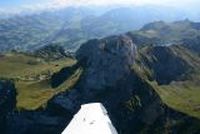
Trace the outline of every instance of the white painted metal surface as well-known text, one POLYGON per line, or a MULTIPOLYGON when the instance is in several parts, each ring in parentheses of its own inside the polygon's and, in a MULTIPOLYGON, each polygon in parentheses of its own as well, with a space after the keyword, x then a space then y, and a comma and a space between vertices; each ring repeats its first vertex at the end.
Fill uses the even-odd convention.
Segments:
POLYGON ((111 121, 108 116, 107 112, 103 105, 100 103, 92 103, 90 104, 82 105, 80 110, 79 111, 74 117, 67 127, 62 133, 63 134, 117 134, 117 132, 113 125, 112 125, 111 121))

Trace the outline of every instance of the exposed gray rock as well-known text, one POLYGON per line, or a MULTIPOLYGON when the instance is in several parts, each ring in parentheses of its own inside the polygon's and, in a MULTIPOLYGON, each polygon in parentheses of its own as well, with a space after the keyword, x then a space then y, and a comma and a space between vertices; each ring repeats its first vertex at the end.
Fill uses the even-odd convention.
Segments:
POLYGON ((81 65, 85 67, 85 72, 81 87, 85 89, 101 90, 106 87, 112 87, 112 86, 117 84, 117 82, 124 79, 130 72, 130 67, 133 65, 136 52, 136 46, 128 36, 122 35, 120 36, 114 36, 110 37, 100 40, 92 40, 82 45, 82 46, 77 53, 77 58, 81 64, 81 65))
MULTIPOLYGON (((67 125, 74 115, 80 108, 81 104, 95 102, 101 102, 105 106, 112 121, 116 127, 119 133, 125 134, 144 133, 149 133, 168 132, 168 128, 165 126, 169 124, 169 118, 171 123, 183 121, 184 125, 180 124, 180 126, 185 126, 187 122, 189 125, 198 123, 200 122, 177 112, 177 111, 169 109, 162 101, 159 96, 151 86, 136 73, 131 68, 135 60, 136 51, 136 47, 129 37, 123 35, 121 36, 114 36, 98 40, 92 40, 82 45, 76 56, 77 56, 78 62, 75 67, 62 69, 52 82, 58 83, 57 86, 69 77, 73 71, 80 67, 84 69, 80 79, 73 89, 55 96, 49 101, 46 109, 45 110, 17 112, 13 113, 8 119, 9 127, 7 127, 8 131, 6 134, 12 134, 17 131, 20 134, 42 134, 46 133, 51 134, 60 134, 67 125)), ((171 66, 168 63, 174 63, 178 60, 168 60, 171 62, 167 62, 166 58, 173 54, 169 53, 168 49, 163 49, 157 46, 151 53, 156 59, 154 64, 149 63, 148 65, 154 70, 158 70, 162 72, 161 75, 164 74, 162 71, 171 66)), ((170 131, 172 128, 175 134, 178 127, 181 131, 179 124, 175 124, 177 128, 173 129, 171 125, 170 131)))
POLYGON ((76 56, 79 62, 78 65, 83 68, 84 72, 79 82, 74 89, 73 89, 68 93, 64 93, 57 96, 49 102, 49 105, 53 107, 59 107, 68 111, 72 113, 76 112, 80 108, 81 104, 94 101, 101 100, 109 105, 112 103, 119 103, 120 99, 117 102, 116 99, 117 97, 121 97, 122 101, 131 95, 132 88, 128 87, 128 84, 124 85, 122 84, 127 80, 131 73, 131 66, 133 65, 136 53, 136 46, 128 36, 122 35, 120 36, 113 36, 99 40, 95 39, 96 40, 91 40, 86 43, 82 45, 76 56), (126 90, 127 87, 131 90, 126 90), (105 96, 102 94, 106 94, 105 96))
POLYGON ((187 74, 191 71, 190 70, 192 67, 184 60, 180 56, 177 50, 176 50, 177 48, 180 52, 180 48, 177 46, 172 46, 168 47, 164 46, 157 46, 147 49, 147 52, 142 55, 152 60, 148 60, 147 58, 143 61, 147 62, 145 64, 152 70, 153 74, 153 79, 155 79, 158 83, 159 84, 168 84, 173 81, 176 81, 185 80, 186 74, 187 74))

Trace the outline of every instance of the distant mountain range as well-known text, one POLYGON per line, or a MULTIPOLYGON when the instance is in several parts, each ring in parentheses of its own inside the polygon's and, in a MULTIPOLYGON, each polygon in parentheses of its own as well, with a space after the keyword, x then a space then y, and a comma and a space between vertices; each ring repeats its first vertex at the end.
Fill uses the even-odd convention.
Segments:
POLYGON ((129 32, 128 35, 132 37, 138 45, 156 45, 167 46, 175 44, 180 44, 198 53, 200 52, 200 44, 199 46, 200 38, 200 23, 196 22, 194 22, 187 20, 183 20, 185 21, 178 21, 170 23, 166 23, 162 21, 161 21, 150 23, 146 25, 141 29, 137 31, 129 32))
POLYGON ((52 11, 48 11, 40 13, 29 15, 20 15, 0 20, 0 52, 13 50, 26 51, 34 50, 47 45, 55 44, 63 46, 68 50, 73 51, 78 49, 82 43, 88 40, 88 39, 105 37, 110 35, 123 33, 128 31, 135 30, 141 28, 145 24, 150 22, 162 20, 165 21, 169 21, 182 20, 188 18, 196 20, 198 17, 194 14, 189 14, 183 11, 178 10, 165 7, 155 7, 151 6, 143 7, 137 6, 135 7, 129 7, 106 9, 100 7, 96 9, 92 8, 77 8, 69 7, 65 9, 52 11))

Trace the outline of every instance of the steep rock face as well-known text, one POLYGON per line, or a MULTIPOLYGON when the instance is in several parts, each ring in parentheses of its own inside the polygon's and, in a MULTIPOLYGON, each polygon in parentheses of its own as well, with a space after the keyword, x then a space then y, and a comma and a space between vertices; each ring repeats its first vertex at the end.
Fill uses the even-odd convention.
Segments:
MULTIPOLYGON (((133 89, 131 83, 132 79, 128 82, 127 82, 131 76, 131 66, 134 62, 136 50, 135 46, 129 38, 125 36, 119 36, 111 37, 100 40, 96 40, 96 42, 90 41, 83 46, 79 51, 77 55, 78 63, 72 67, 63 69, 60 73, 53 75, 52 82, 56 85, 51 85, 56 87, 66 79, 71 72, 76 68, 83 67, 84 72, 80 80, 75 87, 68 92, 63 93, 56 96, 50 101, 49 101, 46 109, 44 110, 31 111, 15 112, 10 116, 7 120, 10 126, 7 130, 6 134, 11 134, 17 131, 21 134, 27 134, 25 133, 34 134, 36 133, 41 134, 45 133, 52 134, 58 134, 62 132, 72 118, 75 113, 80 109, 81 104, 92 102, 102 102, 108 109, 109 113, 113 113, 117 110, 121 103, 129 99, 131 95, 133 89), (89 82, 93 80, 94 83, 89 82), (124 84, 129 82, 130 84, 124 84)), ((112 117, 112 120, 118 120, 112 117)), ((114 114, 110 116, 115 116, 114 114)))
POLYGON ((131 68, 135 61, 135 57, 137 52, 136 47, 130 39, 126 36, 113 36, 115 37, 110 37, 100 40, 92 40, 83 45, 77 53, 78 64, 83 68, 84 72, 78 84, 69 92, 61 94, 53 98, 49 103, 49 109, 61 109, 67 111, 73 115, 80 108, 81 104, 91 102, 100 102, 104 104, 110 115, 111 119, 116 127, 120 133, 127 134, 141 131, 137 129, 144 125, 151 125, 158 120, 160 120, 161 116, 164 115, 164 108, 161 106, 163 105, 158 95, 144 82, 139 78, 137 76, 131 68))
POLYGON ((126 98, 128 93, 129 95, 132 89, 127 83, 125 87, 124 85, 130 76, 131 72, 131 67, 134 62, 136 51, 136 47, 132 41, 129 37, 121 35, 122 36, 114 36, 110 37, 100 40, 92 40, 84 44, 77 53, 78 65, 82 67, 84 71, 82 75, 80 80, 73 90, 68 93, 61 94, 61 95, 54 98, 53 101, 50 101, 50 106, 54 105, 54 106, 58 105, 70 111, 76 112, 81 104, 94 101, 101 101, 106 102, 106 100, 110 100, 107 103, 111 104, 111 101, 115 102, 114 101, 117 96, 126 98), (124 95, 119 95, 124 91, 124 95), (124 88, 131 88, 127 90, 123 89, 124 88))
MULTIPOLYGON (((144 78, 137 74, 135 70, 132 67, 135 62, 136 54, 140 52, 137 51, 135 46, 127 36, 115 36, 97 40, 92 40, 84 44, 77 53, 78 63, 72 67, 63 69, 52 77, 52 81, 55 87, 59 85, 71 75, 75 68, 83 68, 83 73, 78 83, 73 88, 66 92, 59 94, 49 101, 46 109, 44 110, 16 113, 8 119, 10 126, 7 134, 13 134, 16 130, 20 134, 41 134, 45 133, 52 134, 60 134, 64 129, 83 103, 101 102, 108 111, 109 116, 111 119, 119 134, 137 134, 144 133, 142 134, 157 133, 171 133, 172 130, 175 133, 180 133, 184 125, 187 125, 187 121, 192 124, 196 124, 197 121, 185 115, 183 115, 171 109, 164 104, 154 89, 144 78), (177 127, 179 122, 183 122, 178 130, 177 127)), ((143 52, 148 60, 144 62, 155 71, 160 67, 162 71, 169 68, 171 63, 181 63, 179 59, 175 58, 177 60, 170 60, 165 64, 167 57, 172 55, 173 58, 175 53, 171 53, 171 50, 156 47, 149 51, 149 53, 143 52)), ((164 80, 169 76, 167 76, 162 78, 164 80)), ((172 69, 172 71, 176 70, 178 69, 172 69)), ((161 74, 156 76, 162 75, 163 71, 161 74)), ((140 60, 145 60, 141 58, 140 60)))
MULTIPOLYGON (((59 95, 53 98, 49 103, 49 109, 59 109, 71 114, 71 116, 76 113, 83 103, 100 102, 105 105, 111 119, 118 132, 123 134, 144 133, 176 133, 180 133, 183 126, 187 124, 186 120, 190 121, 193 124, 198 124, 198 121, 186 115, 184 115, 172 109, 165 105, 156 91, 144 78, 137 74, 134 69, 131 68, 135 61, 137 52, 135 46, 129 38, 125 36, 111 37, 100 40, 92 40, 83 45, 77 53, 78 65, 82 67, 84 71, 78 84, 70 91, 59 95), (184 124, 178 124, 179 120, 184 124), (177 128, 177 131, 173 130, 177 128)), ((187 64, 180 58, 176 52, 167 47, 153 47, 152 49, 142 52, 147 59, 139 59, 144 60, 148 67, 153 70, 153 77, 161 84, 168 83, 173 80, 177 80, 181 78, 182 74, 186 73, 188 64, 187 64)))
POLYGON ((158 46, 154 47, 150 47, 145 50, 146 52, 143 53, 143 57, 147 57, 144 59, 146 63, 145 63, 153 72, 153 79, 154 79, 160 84, 168 84, 173 81, 176 80, 176 81, 185 79, 185 75, 189 72, 191 67, 190 67, 188 63, 181 58, 176 51, 176 46, 167 47, 163 46, 158 46))
POLYGON ((130 72, 130 67, 133 65, 136 52, 136 47, 135 45, 129 37, 125 36, 117 36, 113 37, 109 37, 101 40, 92 40, 88 42, 81 47, 77 53, 77 58, 81 64, 82 66, 86 68, 85 70, 84 79, 81 84, 82 84, 81 87, 85 89, 89 89, 102 90, 103 88, 112 86, 117 84, 117 82, 125 78, 130 72))

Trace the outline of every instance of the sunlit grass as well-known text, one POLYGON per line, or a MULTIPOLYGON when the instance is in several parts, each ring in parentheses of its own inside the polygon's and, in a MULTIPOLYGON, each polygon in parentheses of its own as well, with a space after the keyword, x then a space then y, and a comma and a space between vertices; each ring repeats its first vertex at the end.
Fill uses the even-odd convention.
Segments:
POLYGON ((169 85, 166 85, 160 86, 155 82, 150 82, 150 84, 154 87, 155 91, 159 94, 164 103, 166 104, 170 107, 178 111, 200 119, 200 85, 198 85, 194 83, 189 81, 184 81, 186 82, 175 82, 169 85))
MULTIPOLYGON (((186 80, 178 81, 172 81, 171 83, 163 85, 159 85, 155 80, 148 79, 153 77, 152 75, 154 70, 150 70, 145 64, 144 65, 142 59, 143 61, 142 55, 138 54, 136 61, 132 68, 134 72, 135 73, 143 80, 153 88, 158 94, 163 102, 164 103, 171 108, 175 110, 186 114, 200 119, 200 82, 199 84, 200 78, 200 61, 198 56, 185 49, 181 47, 176 46, 172 46, 170 49, 178 56, 176 57, 180 57, 190 65, 192 70, 189 71, 191 72, 187 74, 186 80)), ((150 48, 146 47, 140 51, 142 54, 146 56, 147 60, 151 61, 151 57, 146 54, 146 52, 150 48)))
POLYGON ((76 60, 68 58, 64 58, 59 60, 54 61, 50 61, 48 62, 41 58, 38 58, 31 56, 23 54, 15 53, 10 53, 0 57, 0 78, 3 79, 10 79, 14 81, 17 92, 17 109, 20 110, 34 110, 43 107, 45 107, 46 103, 54 96, 59 93, 71 89, 78 80, 82 72, 80 68, 73 73, 70 77, 59 86, 56 88, 52 88, 51 85, 50 81, 52 74, 53 74, 59 71, 63 68, 65 67, 74 65, 76 62, 76 60))
POLYGON ((23 109, 30 110, 34 110, 38 108, 45 107, 47 102, 54 96, 59 93, 66 91, 73 87, 79 79, 82 72, 82 69, 77 69, 74 74, 71 76, 64 82, 59 86, 56 88, 52 88, 50 82, 47 80, 31 82, 17 82, 15 83, 16 85, 18 95, 17 98, 17 107, 19 110, 23 109))
POLYGON ((61 68, 75 64, 76 61, 72 59, 68 58, 63 59, 51 62, 45 62, 43 59, 37 58, 34 57, 21 54, 9 54, 4 57, 0 57, 0 78, 18 79, 22 79, 33 78, 37 77, 41 75, 48 75, 56 72, 60 70, 61 68))

